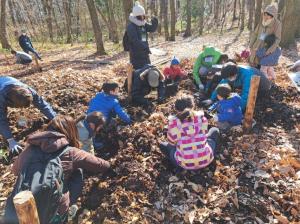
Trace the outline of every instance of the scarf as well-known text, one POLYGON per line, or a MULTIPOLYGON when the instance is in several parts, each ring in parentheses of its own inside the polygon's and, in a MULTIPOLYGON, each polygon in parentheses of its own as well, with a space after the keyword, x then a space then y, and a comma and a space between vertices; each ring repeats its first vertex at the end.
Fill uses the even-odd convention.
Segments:
POLYGON ((146 23, 146 21, 141 21, 139 20, 131 14, 130 13, 129 20, 129 21, 133 23, 138 26, 144 26, 146 23))

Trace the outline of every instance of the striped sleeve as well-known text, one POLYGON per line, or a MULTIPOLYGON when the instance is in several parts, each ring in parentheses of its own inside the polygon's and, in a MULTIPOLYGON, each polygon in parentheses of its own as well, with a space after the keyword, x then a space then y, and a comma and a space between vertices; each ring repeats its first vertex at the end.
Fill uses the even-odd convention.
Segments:
POLYGON ((168 129, 167 136, 168 140, 172 143, 177 143, 177 141, 181 138, 181 134, 180 130, 178 126, 178 118, 177 120, 174 116, 173 118, 169 118, 168 129))

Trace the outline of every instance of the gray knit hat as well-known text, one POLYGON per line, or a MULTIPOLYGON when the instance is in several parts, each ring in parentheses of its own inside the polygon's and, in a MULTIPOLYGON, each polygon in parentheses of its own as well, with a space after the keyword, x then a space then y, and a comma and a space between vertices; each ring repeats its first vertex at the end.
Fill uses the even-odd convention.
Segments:
POLYGON ((150 69, 148 73, 147 79, 150 86, 154 88, 157 88, 159 85, 159 79, 160 75, 158 71, 154 69, 150 69))
POLYGON ((269 5, 265 8, 264 12, 269 14, 273 16, 273 17, 277 17, 278 10, 276 6, 272 4, 270 5, 269 5))

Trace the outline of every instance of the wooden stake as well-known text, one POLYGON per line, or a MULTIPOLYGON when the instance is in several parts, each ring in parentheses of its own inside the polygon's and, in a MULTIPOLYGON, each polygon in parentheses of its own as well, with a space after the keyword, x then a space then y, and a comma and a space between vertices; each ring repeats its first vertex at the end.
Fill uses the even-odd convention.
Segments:
POLYGON ((252 126, 253 117, 255 106, 258 89, 260 81, 260 77, 256 75, 254 75, 251 79, 251 83, 249 92, 248 97, 247 104, 244 121, 243 127, 245 132, 249 132, 251 130, 252 126))
POLYGON ((34 56, 34 60, 36 65, 36 71, 37 71, 41 72, 42 70, 40 65, 39 64, 38 60, 36 56, 34 56))
POLYGON ((16 211, 18 218, 20 224, 40 224, 37 210, 35 200, 31 191, 23 191, 19 193, 13 198, 13 201, 16 211))
POLYGON ((133 66, 130 64, 128 64, 127 73, 128 77, 127 81, 128 79, 128 87, 127 85, 128 91, 128 96, 130 103, 132 99, 131 91, 132 93, 132 88, 133 74, 132 75, 133 71, 133 66))

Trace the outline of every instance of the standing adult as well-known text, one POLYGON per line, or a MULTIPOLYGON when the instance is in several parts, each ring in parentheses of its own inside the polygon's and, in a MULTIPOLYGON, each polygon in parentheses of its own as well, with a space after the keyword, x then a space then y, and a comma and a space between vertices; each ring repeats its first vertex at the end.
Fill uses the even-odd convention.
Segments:
POLYGON ((249 61, 251 65, 252 66, 260 68, 260 64, 259 60, 256 55, 256 51, 260 48, 264 47, 264 41, 266 37, 267 36, 273 34, 276 36, 276 40, 272 46, 265 52, 266 56, 272 54, 279 46, 279 44, 281 40, 281 23, 277 18, 278 10, 276 6, 274 5, 268 5, 265 9, 263 13, 263 17, 262 21, 256 28, 251 38, 250 37, 250 42, 249 46, 251 51, 251 53, 249 61))
POLYGON ((20 108, 27 108, 32 104, 40 110, 48 119, 52 120, 56 115, 56 114, 52 108, 42 97, 38 95, 36 91, 25 84, 16 79, 12 77, 0 77, 0 133, 8 142, 10 151, 15 154, 18 154, 22 149, 18 142, 15 141, 9 127, 9 123, 7 117, 7 107, 20 108))
POLYGON ((151 20, 151 24, 146 22, 145 10, 143 6, 142 7, 138 1, 135 4, 129 17, 130 22, 128 26, 126 31, 128 39, 128 45, 130 58, 130 62, 133 66, 134 69, 139 69, 147 64, 151 64, 149 54, 151 54, 149 47, 148 38, 148 32, 155 32, 158 26, 158 20, 154 16, 151 20))
POLYGON ((31 52, 40 60, 42 60, 39 54, 34 48, 30 39, 27 34, 25 30, 22 30, 22 34, 19 37, 19 44, 21 48, 22 48, 24 52, 28 54, 30 52, 31 52))

